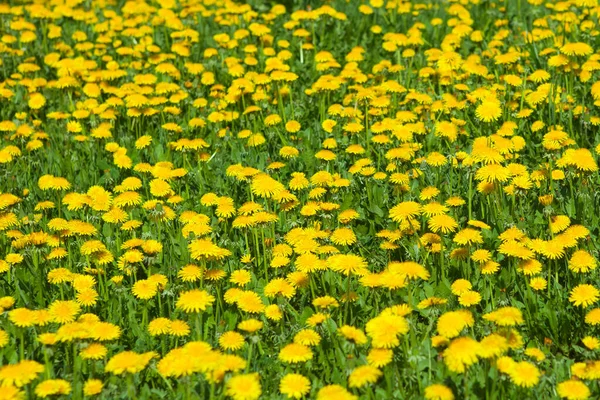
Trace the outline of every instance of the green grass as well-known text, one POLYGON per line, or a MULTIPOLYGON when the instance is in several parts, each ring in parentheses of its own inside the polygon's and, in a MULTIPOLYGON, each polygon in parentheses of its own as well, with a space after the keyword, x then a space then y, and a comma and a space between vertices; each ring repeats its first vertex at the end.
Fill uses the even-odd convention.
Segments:
POLYGON ((70 390, 57 396, 80 399, 90 378, 104 382, 98 398, 257 398, 247 385, 234 394, 235 376, 256 373, 262 398, 284 398, 279 381, 291 372, 303 375, 311 382, 305 398, 328 398, 326 385, 339 385, 358 399, 433 397, 431 385, 444 384, 456 398, 594 398, 599 392, 595 368, 598 329, 593 317, 598 290, 580 298, 572 292, 581 285, 597 286, 598 221, 597 112, 597 21, 595 8, 583 1, 544 4, 510 0, 460 3, 372 3, 368 10, 357 1, 287 2, 284 8, 256 0, 246 5, 204 1, 152 3, 87 1, 60 8, 49 3, 0 6, 0 229, 1 286, 0 382, 26 397, 45 396, 43 380, 65 379, 70 390), (303 329, 312 329, 320 336, 309 361, 286 363, 280 353, 303 329), (82 351, 100 339, 93 318, 118 326, 121 334, 103 342, 107 353, 92 361, 82 351), (373 364, 373 349, 389 346, 393 359, 373 372, 374 382, 358 383, 356 368, 373 364), (178 302, 183 292, 200 289, 214 297, 203 311, 186 313, 178 302), (135 373, 114 371, 123 351, 154 352, 152 359, 133 363, 135 373), (186 322, 189 332, 178 337, 173 327, 153 336, 147 326, 157 317, 186 322), (236 304, 232 272, 249 271, 246 299, 236 304), (237 351, 219 348, 219 337, 234 330, 243 334, 245 343, 237 351), (514 306, 522 316, 504 325, 490 320, 489 312, 514 306), (482 300, 467 306, 454 282, 466 278, 482 300), (226 253, 192 257, 199 239, 206 239, 226 253), (456 334, 447 333, 439 317, 456 310, 468 310, 472 323, 450 313, 456 334), (164 371, 174 360, 189 361, 190 375, 176 378, 164 371), (361 345, 340 335, 343 324, 365 332, 367 341, 361 345), (450 216, 456 225, 439 231, 431 221, 436 212, 450 216), (492 333, 507 340, 492 357, 484 357, 492 333), (360 256, 365 266, 335 263, 334 253, 360 256), (153 276, 146 301, 132 292, 132 286, 153 276), (560 384, 571 379, 584 381, 591 394, 581 394, 560 384), (189 282, 178 273, 189 263, 205 271, 189 282), (173 144, 181 139, 202 139, 207 145, 179 150, 173 144), (255 332, 241 331, 239 323, 250 318, 262 321, 264 326, 255 332), (476 250, 488 250, 497 270, 474 259, 476 250), (452 362, 472 351, 476 356, 461 373, 452 362), (141 199, 133 204, 121 203, 123 191, 136 191, 141 199), (346 243, 332 233, 348 227, 356 238, 346 243), (39 362, 39 370, 23 368, 6 367, 26 360, 39 362), (330 295, 336 304, 320 309, 313 300, 330 295), (473 338, 477 344, 453 351, 460 337, 473 338), (211 346, 213 352, 185 351, 201 341, 211 346), (276 282, 292 295, 266 295, 276 282), (297 189, 289 182, 301 172, 308 181, 297 189), (75 328, 92 330, 75 339, 64 333, 75 328), (78 229, 77 220, 96 228, 88 236, 78 229), (424 307, 424 299, 445 299, 443 304, 424 307), (93 239, 103 244, 87 254, 84 250, 93 239), (285 145, 298 149, 298 156, 285 157, 285 145), (141 149, 135 141, 148 135, 152 142, 141 149), (475 231, 472 241, 460 242, 469 227, 475 231), (282 121, 272 126, 264 120, 275 113, 282 121), (328 316, 321 324, 311 324, 319 311, 328 316), (338 217, 353 209, 358 216, 348 221, 338 217), (418 202, 418 210, 406 217, 409 202, 418 202), (532 287, 535 278, 545 278, 547 287, 532 287), (279 321, 271 316, 273 304, 282 312, 279 321), (379 335, 395 329, 400 333, 384 340, 379 335), (298 121, 300 130, 286 128, 287 121, 298 121), (125 220, 140 221, 137 227, 126 229, 125 220), (55 311, 64 300, 73 310, 55 311), (429 197, 424 189, 433 187, 439 192, 429 197), (543 353, 543 359, 532 356, 534 347, 543 353), (186 63, 200 64, 197 75, 186 63), (293 72, 279 80, 277 70, 293 72), (46 103, 35 105, 36 91, 46 103), (457 196, 463 203, 444 203, 457 196), (141 185, 127 186, 135 176, 141 185), (447 205, 439 211, 432 201, 447 205), (77 121, 81 130, 68 129, 77 121))

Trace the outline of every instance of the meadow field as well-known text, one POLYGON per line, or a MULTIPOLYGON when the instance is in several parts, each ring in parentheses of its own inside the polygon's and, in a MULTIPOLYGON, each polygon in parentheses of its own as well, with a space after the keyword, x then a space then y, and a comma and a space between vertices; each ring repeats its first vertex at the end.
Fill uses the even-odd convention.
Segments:
POLYGON ((598 399, 600 395, 600 282, 599 275, 600 181, 597 159, 600 148, 600 7, 597 0, 320 1, 138 0, 0 0, 0 121, 0 399, 366 399, 598 399))

